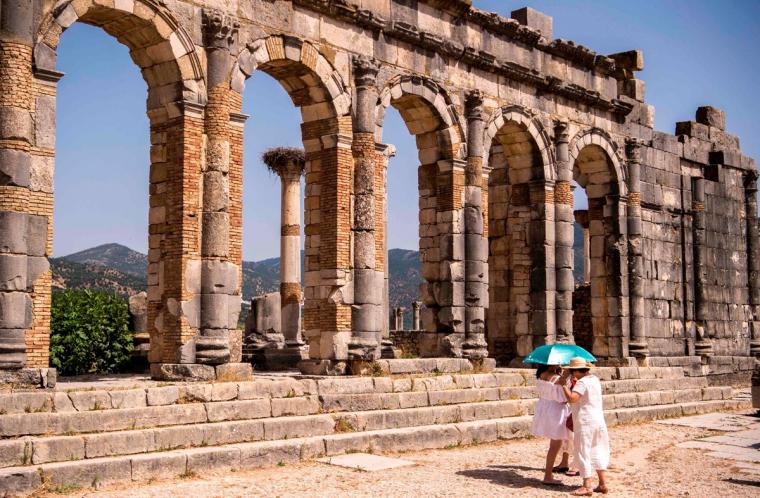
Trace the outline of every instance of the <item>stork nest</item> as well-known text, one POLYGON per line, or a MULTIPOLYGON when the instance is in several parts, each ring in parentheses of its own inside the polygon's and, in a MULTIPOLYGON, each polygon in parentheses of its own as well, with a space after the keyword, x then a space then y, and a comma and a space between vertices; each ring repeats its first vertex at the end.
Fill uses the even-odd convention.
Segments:
POLYGON ((303 172, 305 161, 305 155, 303 149, 291 147, 277 147, 266 150, 262 155, 261 158, 264 163, 271 172, 278 174, 291 163, 296 166, 303 172))

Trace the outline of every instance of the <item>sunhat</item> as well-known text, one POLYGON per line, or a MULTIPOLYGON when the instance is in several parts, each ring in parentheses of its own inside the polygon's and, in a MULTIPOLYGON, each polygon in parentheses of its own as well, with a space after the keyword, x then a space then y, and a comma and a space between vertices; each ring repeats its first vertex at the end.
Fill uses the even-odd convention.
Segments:
POLYGON ((583 369, 590 368, 594 365, 585 360, 584 358, 579 357, 575 357, 570 360, 570 363, 563 367, 570 370, 577 369, 583 369))

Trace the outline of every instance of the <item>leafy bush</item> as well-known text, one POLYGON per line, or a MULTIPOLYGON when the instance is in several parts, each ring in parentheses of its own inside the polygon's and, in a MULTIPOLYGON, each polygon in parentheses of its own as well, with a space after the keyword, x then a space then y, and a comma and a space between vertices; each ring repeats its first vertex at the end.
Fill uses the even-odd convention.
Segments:
POLYGON ((91 373, 115 373, 128 364, 133 346, 133 338, 128 326, 129 318, 127 301, 118 295, 86 290, 66 290, 53 293, 51 312, 51 336, 50 343, 51 365, 57 368, 60 375, 77 375, 91 373))

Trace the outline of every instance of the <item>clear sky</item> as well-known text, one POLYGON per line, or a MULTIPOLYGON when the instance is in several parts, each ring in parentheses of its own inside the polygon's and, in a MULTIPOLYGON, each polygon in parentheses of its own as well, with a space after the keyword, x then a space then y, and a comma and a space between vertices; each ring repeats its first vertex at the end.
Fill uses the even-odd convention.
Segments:
MULTIPOLYGON (((760 1, 615 0, 591 1, 580 0, 519 2, 508 0, 474 0, 476 7, 506 14, 527 4, 554 17, 554 37, 570 39, 603 54, 638 48, 645 52, 645 70, 638 76, 646 81, 646 101, 656 107, 656 129, 672 133, 676 121, 691 120, 698 105, 712 105, 726 110, 728 132, 740 135, 743 152, 760 160, 760 101, 756 94, 760 71, 757 54, 760 49, 760 1)), ((54 254, 59 256, 104 243, 118 242, 145 253, 147 246, 149 144, 148 121, 145 115, 146 85, 125 48, 101 30, 77 23, 63 34, 57 67, 67 75, 59 82, 55 209, 54 254)), ((251 116, 245 128, 244 194, 244 259, 253 261, 279 255, 279 181, 265 170, 258 157, 268 147, 300 144, 300 114, 278 83, 266 74, 258 73, 247 82, 243 111, 251 116)), ((397 113, 387 112, 383 140, 397 146, 398 153, 389 166, 389 247, 417 248, 416 146, 397 113)))

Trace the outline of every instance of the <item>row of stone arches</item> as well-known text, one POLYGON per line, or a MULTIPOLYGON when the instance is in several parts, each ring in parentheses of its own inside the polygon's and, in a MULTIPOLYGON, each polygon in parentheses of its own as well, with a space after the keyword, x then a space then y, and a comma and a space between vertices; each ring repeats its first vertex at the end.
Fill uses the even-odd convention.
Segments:
MULTIPOLYGON (((221 363, 229 360, 227 337, 237 322, 240 298, 242 212, 238 201, 242 196, 242 88, 255 69, 278 79, 302 114, 302 136, 306 153, 305 332, 312 358, 345 358, 351 345, 353 304, 345 298, 352 283, 356 240, 345 236, 354 224, 352 199, 341 194, 353 189, 351 168, 357 158, 351 146, 356 130, 350 114, 358 98, 331 63, 311 44, 297 38, 278 35, 255 41, 234 56, 234 21, 212 12, 204 19, 211 38, 203 55, 160 3, 149 0, 113 3, 90 0, 59 3, 44 21, 36 39, 33 61, 37 79, 55 80, 55 52, 60 34, 76 20, 98 26, 128 46, 148 85, 147 109, 151 124, 151 192, 148 317, 152 328, 152 363, 221 363), (207 59, 208 73, 203 74, 203 57, 207 59)), ((538 119, 519 107, 497 108, 482 130, 485 144, 481 235, 492 239, 487 275, 474 284, 491 284, 490 299, 481 299, 479 307, 510 317, 504 336, 519 357, 521 336, 533 344, 538 340, 552 340, 552 296, 548 241, 554 219, 549 213, 557 177, 553 139, 538 119), (496 248, 500 236, 517 241, 522 231, 521 247, 510 241, 503 259, 496 248), (526 278, 514 278, 518 266, 527 271, 526 278), (497 202, 506 187, 509 201, 497 202), (526 335, 514 332, 526 322, 526 335), (506 299, 499 297, 505 287, 506 299)), ((459 237, 458 215, 467 207, 467 127, 456 98, 431 81, 414 76, 396 76, 389 79, 376 96, 373 146, 382 142, 383 113, 389 105, 397 108, 417 142, 419 157, 420 217, 426 209, 435 216, 420 244, 423 255, 425 326, 429 340, 428 355, 462 354, 462 347, 444 339, 451 334, 465 334, 470 322, 497 323, 499 318, 467 318, 467 288, 474 287, 451 277, 457 267, 465 264, 460 255, 468 239, 459 237)), ((624 177, 611 139, 600 131, 578 133, 569 146, 571 161, 578 166, 578 177, 600 191, 598 198, 625 195, 624 177), (606 180, 596 165, 601 162, 610 166, 606 180), (600 193, 605 185, 618 184, 609 194, 600 193)), ((44 306, 50 291, 43 286, 33 292, 36 332, 45 333, 44 306)), ((603 229, 602 236, 620 234, 618 226, 603 229)), ((376 256, 375 270, 383 270, 383 256, 376 256)), ((54 145, 40 148, 43 154, 54 155, 54 145)), ((380 189, 376 191, 376 208, 384 202, 380 189)), ((52 226, 49 222, 47 241, 52 242, 52 226)), ((44 202, 52 210, 52 192, 44 202)), ((374 230, 382 230, 381 215, 374 230)))

